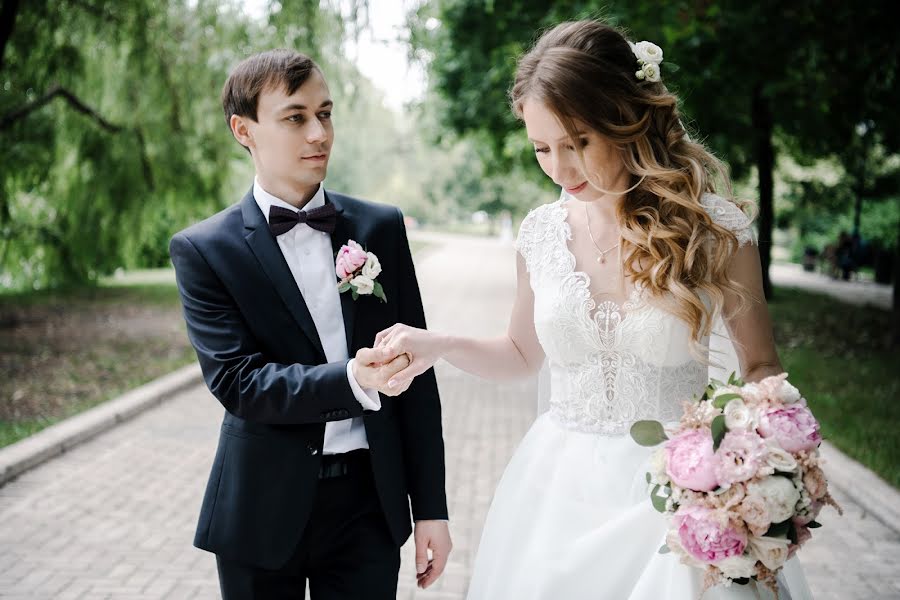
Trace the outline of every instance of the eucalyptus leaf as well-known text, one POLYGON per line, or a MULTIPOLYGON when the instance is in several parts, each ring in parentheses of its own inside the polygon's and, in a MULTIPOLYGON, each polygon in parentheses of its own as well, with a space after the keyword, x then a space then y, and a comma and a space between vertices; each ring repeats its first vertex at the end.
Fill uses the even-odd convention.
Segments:
POLYGON ((667 440, 668 438, 661 423, 657 421, 647 420, 634 422, 630 430, 631 436, 639 445, 649 447, 655 446, 667 440))
POLYGON ((667 554, 671 551, 669 547, 665 544, 659 548, 658 553, 661 554, 667 554))
POLYGON ((646 475, 646 482, 649 484, 651 482, 652 478, 650 473, 648 472, 644 475, 646 475))
POLYGON ((717 450, 722 440, 727 432, 727 428, 725 424, 725 419, 724 415, 718 415, 712 420, 711 429, 713 440, 713 448, 715 452, 717 450))
POLYGON ((344 293, 350 290, 351 288, 349 282, 345 282, 340 285, 339 285, 338 289, 339 293, 344 293))
POLYGON ((667 498, 659 495, 661 487, 660 485, 655 485, 651 493, 651 501, 653 506, 658 512, 662 513, 666 513, 666 508, 667 498))

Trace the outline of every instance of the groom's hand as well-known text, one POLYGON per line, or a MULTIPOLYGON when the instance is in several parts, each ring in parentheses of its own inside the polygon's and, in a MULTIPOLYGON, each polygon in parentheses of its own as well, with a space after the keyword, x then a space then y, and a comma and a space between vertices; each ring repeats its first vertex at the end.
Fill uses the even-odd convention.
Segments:
POLYGON ((415 560, 417 576, 417 584, 420 588, 425 589, 435 582, 444 571, 452 546, 448 523, 440 520, 422 520, 415 523, 414 539, 416 551, 415 560), (429 550, 432 556, 429 560, 429 550))
POLYGON ((388 383, 396 374, 409 366, 409 356, 403 353, 399 354, 388 348, 362 348, 357 353, 352 367, 354 376, 359 385, 365 388, 375 389, 387 396, 396 396, 406 391, 411 383, 396 387, 389 387, 388 383))

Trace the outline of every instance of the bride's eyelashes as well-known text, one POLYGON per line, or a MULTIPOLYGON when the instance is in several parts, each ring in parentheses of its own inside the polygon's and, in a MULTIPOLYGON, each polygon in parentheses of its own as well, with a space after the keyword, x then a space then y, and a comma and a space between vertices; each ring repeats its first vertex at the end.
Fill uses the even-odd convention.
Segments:
MULTIPOLYGON (((547 147, 539 147, 535 146, 534 150, 536 154, 549 153, 550 149, 547 147)), ((588 146, 588 138, 579 138, 578 143, 582 149, 588 146)), ((576 148, 572 145, 568 145, 564 147, 569 150, 574 151, 576 148)))

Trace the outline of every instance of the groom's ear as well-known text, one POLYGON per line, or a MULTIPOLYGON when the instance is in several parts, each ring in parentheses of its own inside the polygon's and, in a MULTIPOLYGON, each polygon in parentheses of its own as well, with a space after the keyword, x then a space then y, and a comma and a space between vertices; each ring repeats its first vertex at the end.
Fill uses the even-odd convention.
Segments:
POLYGON ((254 147, 254 140, 248 122, 248 118, 233 114, 232 114, 229 120, 230 129, 235 139, 243 146, 249 150, 254 147))

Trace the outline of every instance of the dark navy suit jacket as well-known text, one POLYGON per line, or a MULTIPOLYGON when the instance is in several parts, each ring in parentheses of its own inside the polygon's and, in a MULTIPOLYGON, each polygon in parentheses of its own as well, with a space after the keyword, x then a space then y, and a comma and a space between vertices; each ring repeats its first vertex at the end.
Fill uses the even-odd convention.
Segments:
MULTIPOLYGON (((382 395, 380 411, 364 411, 352 392, 346 374, 346 361, 328 363, 311 315, 251 190, 239 203, 175 235, 169 244, 190 339, 196 351, 206 384, 226 410, 194 540, 196 546, 230 559, 269 569, 281 567, 296 548, 310 514, 317 483, 326 422, 363 416, 378 495, 393 537, 400 546, 411 534, 410 507, 414 520, 447 519, 445 470, 439 394, 432 369, 415 380, 407 392, 393 398, 382 395)), ((350 356, 373 343, 377 332, 399 322, 424 329, 425 318, 401 212, 397 208, 366 202, 328 191, 325 198, 337 209, 337 228, 332 237, 334 253, 351 238, 379 257, 383 270, 379 278, 389 302, 383 303, 373 296, 360 296, 355 302, 348 293, 340 294, 350 356)))

